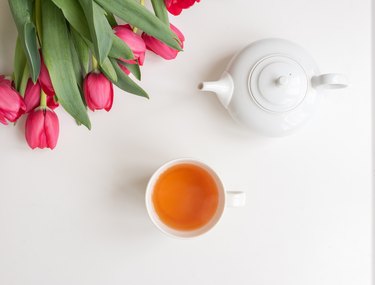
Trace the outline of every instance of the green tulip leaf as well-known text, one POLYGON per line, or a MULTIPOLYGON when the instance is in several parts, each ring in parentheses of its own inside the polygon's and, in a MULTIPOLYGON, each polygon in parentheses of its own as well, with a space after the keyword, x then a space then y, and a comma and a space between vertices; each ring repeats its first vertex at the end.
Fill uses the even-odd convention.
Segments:
POLYGON ((154 15, 146 8, 136 1, 132 0, 94 0, 99 4, 107 11, 114 14, 120 18, 124 21, 142 30, 146 33, 160 40, 169 46, 177 50, 181 50, 179 43, 178 37, 173 33, 168 25, 164 23, 158 18, 154 15))
POLYGON ((128 45, 124 43, 121 39, 114 34, 113 35, 113 43, 111 51, 110 50, 109 56, 112 57, 120 59, 134 59, 134 55, 132 51, 128 45))
POLYGON ((37 42, 36 29, 33 23, 29 22, 26 22, 23 30, 24 34, 23 35, 25 52, 27 56, 29 67, 33 82, 35 83, 37 80, 39 76, 41 65, 41 61, 37 42))
POLYGON ((83 79, 83 75, 79 57, 73 41, 72 39, 72 35, 70 35, 71 40, 70 41, 71 56, 72 58, 73 67, 75 75, 76 81, 79 87, 82 88, 83 79))
POLYGON ((13 75, 14 79, 15 87, 19 92, 20 88, 21 82, 24 71, 27 64, 27 61, 26 56, 22 47, 22 46, 21 42, 19 38, 17 38, 15 51, 14 62, 14 71, 13 75))
POLYGON ((85 38, 91 41, 91 39, 90 30, 83 10, 81 6, 77 0, 52 0, 56 6, 60 8, 63 12, 64 16, 70 24, 73 27, 85 38))
POLYGON ((125 74, 119 66, 116 60, 114 59, 110 59, 113 66, 117 74, 117 78, 118 78, 117 82, 113 81, 112 82, 121 89, 125 91, 142 97, 149 98, 148 94, 137 84, 132 80, 131 80, 129 76, 125 74))
POLYGON ((117 74, 109 58, 106 58, 104 62, 101 65, 100 63, 100 68, 107 77, 113 82, 117 82, 118 79, 117 74))
POLYGON ((41 63, 40 55, 38 50, 37 35, 34 23, 32 21, 33 0, 8 0, 9 4, 14 20, 16 24, 22 46, 24 50, 26 57, 30 73, 33 81, 36 82, 39 76, 40 71, 41 63))
POLYGON ((43 0, 35 0, 34 17, 35 24, 38 37, 40 45, 42 45, 42 23, 41 6, 41 1, 43 0))
POLYGON ((113 14, 111 13, 106 12, 106 17, 108 21, 112 28, 113 27, 114 27, 118 25, 118 24, 113 14))
POLYGON ((111 27, 105 15, 105 11, 95 2, 91 0, 79 0, 84 11, 89 27, 91 38, 94 45, 94 49, 96 57, 101 65, 107 57, 111 49, 113 40, 113 32, 111 27))
POLYGON ((87 112, 85 105, 84 105, 78 85, 74 68, 69 40, 68 28, 62 11, 50 1, 42 1, 43 25, 43 51, 45 63, 47 67, 59 102, 68 113, 78 122, 84 125, 89 129, 91 128, 91 124, 87 112))
POLYGON ((75 49, 77 53, 79 62, 80 62, 81 68, 83 72, 83 76, 86 76, 90 71, 90 50, 85 41, 77 31, 76 31, 72 26, 70 30, 71 32, 71 36, 75 49))
MULTIPOLYGON (((84 39, 89 47, 94 51, 94 46, 91 38, 89 26, 86 19, 84 12, 81 6, 77 0, 52 0, 63 12, 65 17, 69 23, 84 39)), ((117 36, 112 33, 112 39, 113 43, 110 51, 109 56, 117 58, 131 59, 135 58, 130 48, 121 40, 117 36)), ((108 13, 107 14, 107 20, 108 18, 108 13)))
POLYGON ((29 69, 27 64, 25 64, 20 83, 19 92, 22 97, 26 96, 25 95, 25 93, 30 76, 29 69))
POLYGON ((141 80, 141 73, 140 68, 138 64, 132 64, 126 63, 119 61, 119 63, 123 65, 134 75, 137 80, 141 80))
MULTIPOLYGON (((66 19, 73 28, 86 40, 86 44, 89 45, 92 50, 94 50, 94 47, 91 38, 89 26, 86 19, 85 15, 81 6, 77 0, 52 0, 63 12, 66 19)), ((112 34, 112 41, 113 41, 109 56, 117 58, 132 59, 134 58, 133 52, 131 50, 128 45, 127 45, 114 34, 112 34)), ((108 12, 107 14, 107 20, 108 18, 108 12)))
POLYGON ((153 8, 154 11, 156 16, 163 22, 169 26, 169 20, 168 13, 164 0, 151 0, 153 8))

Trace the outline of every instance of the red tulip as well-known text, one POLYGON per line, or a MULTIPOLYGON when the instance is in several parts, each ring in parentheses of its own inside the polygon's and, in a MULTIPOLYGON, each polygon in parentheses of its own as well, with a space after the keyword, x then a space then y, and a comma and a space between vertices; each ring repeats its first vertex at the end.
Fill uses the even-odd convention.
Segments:
MULTIPOLYGON (((143 32, 142 37, 147 47, 150 50, 167 60, 175 59, 179 51, 168 46, 164 43, 157 39, 151 36, 144 33, 143 32)), ((172 31, 176 34, 179 39, 181 44, 180 43, 181 48, 183 48, 183 44, 185 39, 183 34, 174 25, 170 24, 170 27, 172 31)))
POLYGON ((44 92, 49 96, 54 96, 55 94, 55 93, 47 67, 45 65, 43 58, 41 58, 41 67, 40 74, 38 80, 39 81, 44 92))
MULTIPOLYGON (((39 82, 35 84, 29 79, 26 89, 25 94, 24 100, 26 105, 26 113, 27 113, 38 107, 40 105, 41 89, 39 82)), ((47 99, 47 106, 51 109, 53 110, 59 106, 59 104, 55 101, 54 96, 48 96, 47 99)))
POLYGON ((101 73, 91 72, 86 77, 84 81, 84 94, 86 101, 87 105, 92 111, 105 109, 108 113, 112 107, 114 95, 113 86, 111 82, 101 73))
POLYGON ((55 100, 55 96, 48 96, 47 99, 47 104, 48 108, 52 109, 52 110, 56 109, 59 105, 60 104, 56 101, 55 100))
POLYGON ((0 122, 5 125, 9 124, 7 121, 11 122, 15 122, 25 112, 26 108, 25 104, 22 98, 16 90, 12 87, 12 83, 9 79, 8 81, 4 76, 0 76, 0 122))
POLYGON ((183 11, 181 10, 186 9, 190 7, 196 3, 194 2, 200 2, 200 0, 165 0, 165 4, 169 12, 174 15, 178 15, 183 11))
POLYGON ((26 89, 24 99, 26 106, 26 114, 40 105, 40 101, 41 89, 39 82, 38 81, 35 85, 29 78, 26 89))
POLYGON ((145 56, 146 48, 146 46, 142 38, 142 37, 135 33, 133 31, 130 26, 131 25, 119 25, 114 28, 114 31, 117 36, 130 47, 134 55, 134 59, 132 60, 126 60, 122 59, 122 61, 129 63, 139 63, 139 65, 143 65, 145 56))
POLYGON ((4 75, 0 75, 0 83, 6 84, 7 85, 11 87, 12 87, 12 81, 11 81, 7 79, 6 78, 4 75))
POLYGON ((28 145, 33 149, 38 148, 42 149, 47 148, 54 149, 57 144, 58 139, 59 135, 59 121, 57 116, 55 112, 49 109, 37 109, 29 114, 26 123, 26 130, 25 134, 28 145))

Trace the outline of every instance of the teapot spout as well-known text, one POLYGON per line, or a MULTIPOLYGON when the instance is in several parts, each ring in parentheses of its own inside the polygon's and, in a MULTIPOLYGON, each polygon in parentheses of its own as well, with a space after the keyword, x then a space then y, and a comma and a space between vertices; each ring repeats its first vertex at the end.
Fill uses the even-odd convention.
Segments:
POLYGON ((198 87, 199 90, 204 91, 208 91, 215 92, 217 95, 221 103, 227 108, 232 98, 234 87, 233 79, 232 78, 229 73, 225 72, 222 76, 218 81, 204 82, 200 83, 198 87))

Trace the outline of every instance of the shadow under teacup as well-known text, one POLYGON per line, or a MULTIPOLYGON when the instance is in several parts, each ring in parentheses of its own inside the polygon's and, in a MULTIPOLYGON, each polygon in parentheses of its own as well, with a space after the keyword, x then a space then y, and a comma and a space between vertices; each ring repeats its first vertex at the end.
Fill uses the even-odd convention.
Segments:
POLYGON ((214 227, 220 220, 226 207, 237 207, 244 206, 246 197, 244 192, 226 192, 221 180, 215 171, 207 165, 197 160, 181 158, 169 162, 160 167, 153 175, 149 181, 147 188, 145 197, 147 210, 150 217, 154 224, 163 232, 171 237, 182 238, 192 238, 204 234, 214 227))

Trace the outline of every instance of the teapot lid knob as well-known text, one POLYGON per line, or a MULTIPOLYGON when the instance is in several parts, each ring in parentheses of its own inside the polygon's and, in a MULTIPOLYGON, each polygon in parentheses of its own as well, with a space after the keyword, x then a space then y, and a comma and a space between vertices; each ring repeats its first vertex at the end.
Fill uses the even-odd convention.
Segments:
POLYGON ((249 81, 249 91, 255 102, 263 109, 273 112, 287 112, 297 107, 303 100, 307 92, 309 84, 306 73, 300 64, 289 57, 281 55, 275 55, 264 58, 255 65, 250 74, 249 81))
POLYGON ((276 83, 279 85, 283 86, 287 86, 289 82, 289 78, 286 76, 279 76, 281 77, 277 78, 276 83))

